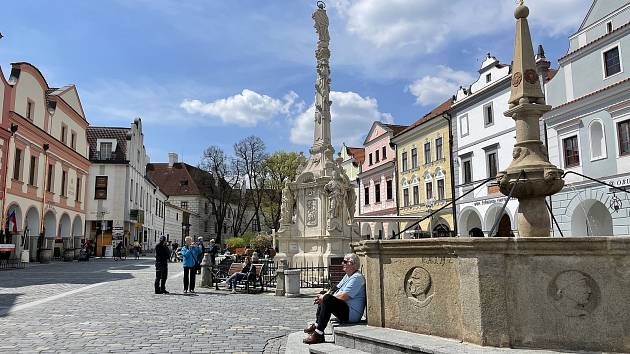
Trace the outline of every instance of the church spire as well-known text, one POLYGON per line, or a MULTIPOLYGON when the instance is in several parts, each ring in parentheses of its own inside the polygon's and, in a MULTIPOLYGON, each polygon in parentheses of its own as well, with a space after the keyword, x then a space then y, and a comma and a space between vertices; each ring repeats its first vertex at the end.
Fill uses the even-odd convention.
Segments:
POLYGON ((509 101, 511 108, 522 103, 533 103, 544 104, 545 100, 541 87, 536 69, 534 54, 527 18, 529 14, 529 9, 525 6, 521 0, 519 6, 515 9, 514 16, 516 20, 515 41, 512 71, 512 86, 509 101))

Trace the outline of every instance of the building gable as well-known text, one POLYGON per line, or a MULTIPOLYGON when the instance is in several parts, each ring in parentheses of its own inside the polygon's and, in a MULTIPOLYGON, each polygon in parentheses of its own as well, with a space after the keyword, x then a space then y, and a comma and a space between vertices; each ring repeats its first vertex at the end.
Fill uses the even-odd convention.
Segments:
POLYGON ((78 93, 74 85, 67 86, 67 89, 59 95, 70 107, 71 107, 80 115, 85 119, 85 115, 82 106, 78 93))
POLYGON ((628 4, 628 0, 594 0, 584 20, 578 30, 579 32, 595 23, 604 18, 616 10, 628 4))

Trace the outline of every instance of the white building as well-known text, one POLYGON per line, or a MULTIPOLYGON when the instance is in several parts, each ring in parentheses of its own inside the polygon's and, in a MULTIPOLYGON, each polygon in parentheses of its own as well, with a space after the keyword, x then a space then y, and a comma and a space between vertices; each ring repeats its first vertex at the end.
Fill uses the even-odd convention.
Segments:
MULTIPOLYGON (((460 87, 456 94, 455 101, 451 109, 451 120, 456 156, 455 166, 456 194, 458 198, 484 180, 496 176, 497 172, 507 167, 512 160, 512 149, 515 142, 515 125, 513 120, 503 116, 503 112, 508 111, 508 99, 510 94, 511 78, 510 66, 499 62, 496 58, 488 54, 478 71, 479 79, 466 88, 460 87)), ((488 236, 497 219, 500 219, 495 232, 496 236, 507 237, 516 229, 515 216, 519 202, 514 198, 508 202, 505 212, 500 212, 507 197, 501 194, 496 181, 492 180, 460 200, 457 205, 458 213, 458 231, 460 236, 488 236)))
POLYGON ((88 183, 87 204, 87 231, 90 239, 96 241, 96 254, 100 255, 103 248, 114 244, 118 241, 123 241, 127 245, 139 240, 145 250, 152 249, 160 236, 164 234, 165 224, 165 210, 166 194, 146 176, 146 166, 149 159, 144 146, 141 119, 137 118, 129 128, 103 127, 89 127, 87 133, 92 164, 88 183))

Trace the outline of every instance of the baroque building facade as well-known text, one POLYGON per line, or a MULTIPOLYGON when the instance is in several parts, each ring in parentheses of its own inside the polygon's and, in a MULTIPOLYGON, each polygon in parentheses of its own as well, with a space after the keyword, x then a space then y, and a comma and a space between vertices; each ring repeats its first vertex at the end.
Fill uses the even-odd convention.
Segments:
MULTIPOLYGON (((390 145, 392 137, 404 130, 407 126, 387 124, 375 121, 372 126, 364 142, 364 157, 360 172, 358 176, 359 182, 358 202, 360 215, 369 216, 394 216, 398 214, 396 191, 396 152, 390 145)), ((359 224, 362 239, 389 239, 397 235, 399 230, 397 222, 364 222, 359 224)))
MULTIPOLYGON (((452 99, 448 99, 430 112, 392 138, 391 142, 396 145, 398 200, 399 215, 403 216, 416 215, 421 219, 429 215, 449 202, 452 197, 451 180, 451 166, 449 154, 449 127, 448 112, 452 104, 452 99)), ((445 209, 424 220, 414 227, 404 232, 401 238, 433 237, 450 236, 454 228, 452 208, 445 209)), ((400 230, 406 230, 411 222, 400 222, 400 230)))
POLYGON ((30 260, 46 258, 52 255, 59 257, 70 251, 70 258, 84 236, 85 210, 85 188, 90 166, 86 137, 87 122, 76 87, 71 85, 58 88, 50 87, 41 72, 28 62, 12 63, 10 76, 5 85, 3 117, 14 132, 7 145, 8 150, 4 213, 8 229, 13 236, 12 242, 17 245, 16 251, 28 250, 30 260))
POLYGON ((630 199, 627 194, 575 174, 579 173, 619 187, 630 187, 630 76, 627 66, 630 62, 630 3, 626 0, 595 0, 577 32, 569 38, 569 49, 567 54, 559 59, 559 71, 546 86, 547 103, 554 108, 543 116, 547 129, 547 136, 550 161, 568 173, 565 177, 565 188, 551 197, 551 207, 559 226, 554 225, 554 233, 558 236, 560 230, 564 236, 595 236, 630 235, 630 199))

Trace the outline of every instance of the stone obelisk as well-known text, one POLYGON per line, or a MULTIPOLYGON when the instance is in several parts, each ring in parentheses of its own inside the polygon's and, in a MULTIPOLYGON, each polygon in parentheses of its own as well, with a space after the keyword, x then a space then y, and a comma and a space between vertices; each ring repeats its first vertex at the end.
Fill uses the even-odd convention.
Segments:
POLYGON ((506 170, 500 172, 497 176, 501 192, 506 195, 511 194, 519 200, 519 209, 517 213, 517 224, 520 237, 550 237, 550 218, 544 197, 554 194, 561 190, 564 184, 562 177, 563 171, 549 162, 546 148, 540 139, 540 133, 539 122, 542 115, 552 108, 546 104, 537 72, 527 17, 530 11, 521 1, 519 6, 515 9, 516 27, 509 110, 504 113, 505 116, 514 118, 516 126, 516 142, 513 149, 513 160, 506 170))
POLYGON ((333 159, 334 150, 331 143, 330 83, 329 46, 330 38, 328 30, 329 21, 323 1, 317 1, 318 8, 313 14, 314 25, 318 38, 315 54, 317 62, 317 73, 315 87, 315 95, 314 134, 313 143, 309 150, 310 156, 299 172, 295 181, 290 181, 285 184, 282 195, 280 229, 277 235, 279 251, 277 259, 286 259, 294 265, 329 265, 337 260, 350 250, 349 243, 353 239, 352 234, 356 231, 358 241, 358 231, 353 227, 352 218, 356 199, 356 195, 348 177, 341 167, 341 158, 333 159))

